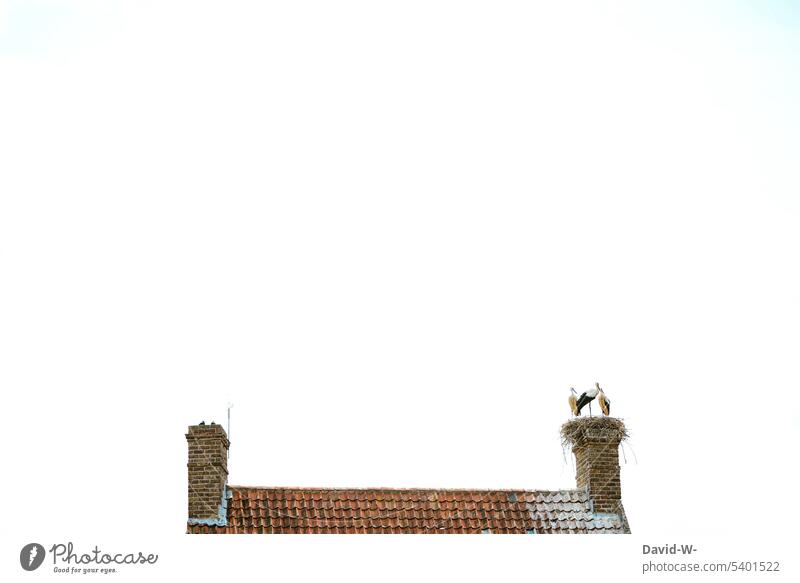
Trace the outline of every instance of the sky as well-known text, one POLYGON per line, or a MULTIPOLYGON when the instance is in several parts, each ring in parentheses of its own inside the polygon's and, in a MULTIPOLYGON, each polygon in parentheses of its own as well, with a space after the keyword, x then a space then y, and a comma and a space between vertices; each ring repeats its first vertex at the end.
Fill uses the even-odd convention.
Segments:
MULTIPOLYGON (((634 575, 640 541, 693 537, 744 545, 743 526, 769 491, 777 497, 799 478, 791 446, 800 436, 800 417, 795 406, 800 320, 799 230, 800 42, 798 8, 790 2, 549 3, 507 2, 237 2, 0 0, 0 384, 4 389, 3 456, 13 478, 6 493, 49 503, 11 507, 11 548, 39 539, 161 546, 167 574, 183 573, 210 542, 186 542, 186 427, 202 420, 222 422, 232 402, 230 482, 237 485, 438 487, 558 489, 574 486, 574 466, 562 451, 557 430, 568 417, 569 386, 582 391, 599 381, 631 432, 622 469, 623 500, 634 534, 625 558, 634 575)), ((397 551, 387 543, 279 542, 277 561, 301 560, 310 545, 334 566, 369 553, 368 567, 397 551)), ((489 552, 464 541, 434 550, 403 541, 405 552, 433 565, 435 555, 503 558, 510 577, 524 542, 491 543, 489 552)), ((760 532, 786 533, 793 510, 758 516, 760 532)), ((487 575, 488 559, 454 573, 487 575)))

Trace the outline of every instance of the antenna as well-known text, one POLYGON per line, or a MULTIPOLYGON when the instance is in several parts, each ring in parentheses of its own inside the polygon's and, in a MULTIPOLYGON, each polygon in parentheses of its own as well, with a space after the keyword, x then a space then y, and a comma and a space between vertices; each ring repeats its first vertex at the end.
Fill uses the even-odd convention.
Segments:
MULTIPOLYGON (((230 442, 231 431, 230 424, 230 412, 234 405, 230 402, 228 402, 227 407, 227 434, 229 442, 230 442)), ((228 460, 230 457, 230 447, 228 447, 228 460)))

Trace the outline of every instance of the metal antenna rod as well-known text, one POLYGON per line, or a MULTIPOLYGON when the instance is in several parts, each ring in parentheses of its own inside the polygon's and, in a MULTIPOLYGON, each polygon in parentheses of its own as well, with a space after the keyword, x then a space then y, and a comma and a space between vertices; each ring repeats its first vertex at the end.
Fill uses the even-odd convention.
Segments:
MULTIPOLYGON (((229 402, 228 401, 227 408, 227 432, 229 443, 230 441, 231 430, 230 427, 230 411, 233 406, 233 403, 229 402)), ((230 446, 228 449, 228 460, 230 457, 230 446)))

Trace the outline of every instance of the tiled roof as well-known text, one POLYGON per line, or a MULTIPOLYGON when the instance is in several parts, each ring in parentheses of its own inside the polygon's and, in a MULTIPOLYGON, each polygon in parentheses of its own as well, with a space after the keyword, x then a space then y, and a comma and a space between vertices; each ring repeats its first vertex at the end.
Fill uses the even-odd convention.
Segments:
POLYGON ((616 514, 593 514, 586 490, 536 491, 519 490, 355 489, 265 488, 230 486, 227 490, 227 526, 187 525, 188 533, 388 533, 517 533, 546 534, 619 533, 628 532, 624 517, 616 514))

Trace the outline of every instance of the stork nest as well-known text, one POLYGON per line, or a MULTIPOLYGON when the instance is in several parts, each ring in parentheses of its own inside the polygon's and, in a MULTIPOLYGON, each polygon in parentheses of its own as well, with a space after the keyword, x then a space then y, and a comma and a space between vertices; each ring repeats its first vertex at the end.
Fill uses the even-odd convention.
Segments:
POLYGON ((586 417, 576 417, 571 419, 563 424, 560 431, 563 448, 569 448, 574 444, 593 434, 603 434, 604 438, 611 440, 618 440, 622 442, 628 439, 629 435, 624 423, 621 419, 611 417, 590 416, 586 417))

